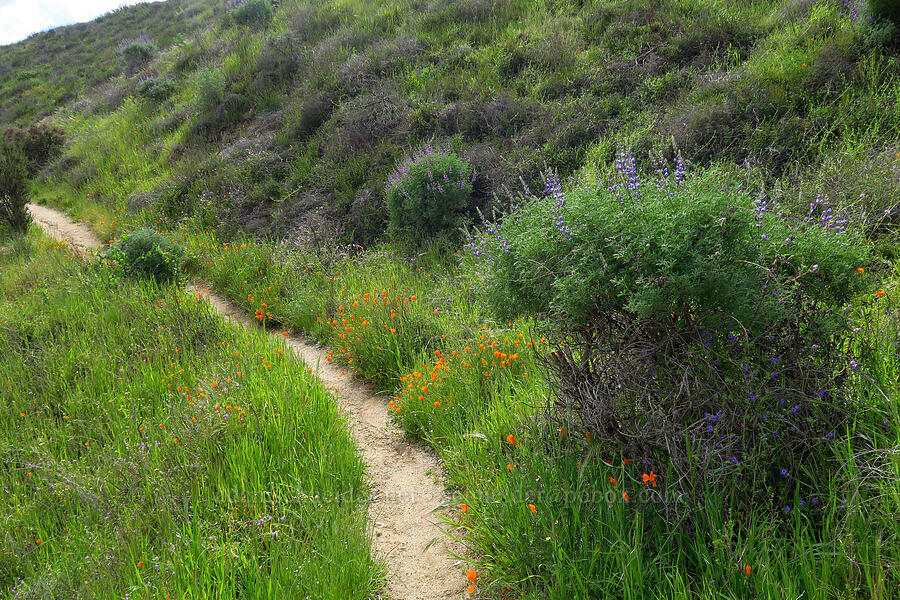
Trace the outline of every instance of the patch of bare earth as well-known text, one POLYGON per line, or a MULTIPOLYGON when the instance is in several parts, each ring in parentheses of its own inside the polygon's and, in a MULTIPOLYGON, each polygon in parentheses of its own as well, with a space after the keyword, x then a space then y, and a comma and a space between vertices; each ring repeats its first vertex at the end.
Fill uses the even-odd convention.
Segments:
MULTIPOLYGON (((441 482, 442 468, 435 456, 424 448, 407 443, 401 433, 394 428, 388 416, 386 397, 377 394, 349 373, 326 361, 326 352, 296 336, 288 336, 284 341, 316 374, 325 387, 331 390, 348 419, 354 441, 363 454, 372 491, 370 514, 374 552, 386 562, 388 576, 383 595, 400 600, 448 600, 465 597, 465 564, 451 556, 451 551, 459 554, 463 550, 439 530, 444 525, 435 512, 449 499, 441 482)), ((32 204, 29 209, 35 221, 45 232, 59 240, 66 240, 77 251, 84 254, 101 247, 101 243, 87 226, 73 222, 55 210, 32 204)), ((198 300, 205 299, 222 316, 244 327, 256 327, 257 323, 240 307, 201 284, 192 284, 190 290, 198 300)))

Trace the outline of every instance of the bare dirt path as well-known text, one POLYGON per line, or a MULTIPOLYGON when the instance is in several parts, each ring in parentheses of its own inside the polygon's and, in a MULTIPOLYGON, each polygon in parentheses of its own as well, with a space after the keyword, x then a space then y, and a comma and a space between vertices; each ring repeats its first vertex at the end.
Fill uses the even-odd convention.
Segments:
MULTIPOLYGON (((435 456, 424 448, 408 444, 389 420, 386 397, 377 394, 351 375, 325 360, 326 352, 297 336, 288 336, 285 343, 316 373, 323 385, 331 389, 348 419, 353 437, 367 464, 367 473, 372 489, 370 516, 375 554, 387 563, 387 580, 383 595, 400 600, 454 600, 465 597, 465 564, 451 557, 451 551, 462 552, 438 527, 441 522, 434 511, 449 499, 441 482, 442 468, 435 456)), ((31 203, 28 208, 37 224, 50 235, 60 240, 67 240, 76 251, 85 256, 102 244, 87 226, 73 222, 60 212, 31 203)), ((259 326, 243 309, 203 284, 193 283, 189 289, 196 297, 206 299, 220 315, 244 327, 253 328, 259 326)))

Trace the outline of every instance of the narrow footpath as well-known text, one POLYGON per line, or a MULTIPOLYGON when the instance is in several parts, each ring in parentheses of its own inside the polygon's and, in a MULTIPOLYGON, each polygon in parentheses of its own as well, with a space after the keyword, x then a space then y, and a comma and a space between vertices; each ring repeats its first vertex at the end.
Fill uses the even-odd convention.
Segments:
MULTIPOLYGON (((442 471, 440 463, 431 452, 417 445, 408 444, 389 419, 386 397, 376 394, 359 380, 326 361, 326 350, 309 344, 301 337, 292 335, 284 339, 297 356, 315 372, 324 386, 332 391, 340 407, 347 416, 353 438, 365 460, 372 493, 369 522, 373 532, 373 552, 387 564, 387 580, 383 595, 398 600, 456 600, 465 596, 465 564, 450 555, 462 551, 438 528, 446 526, 435 513, 449 500, 441 481, 442 471)), ((73 222, 59 211, 29 203, 28 208, 35 222, 49 235, 68 244, 77 253, 89 258, 102 245, 88 226, 73 222)), ((194 282, 186 290, 207 301, 223 317, 246 328, 258 328, 259 324, 240 307, 203 284, 194 282)))

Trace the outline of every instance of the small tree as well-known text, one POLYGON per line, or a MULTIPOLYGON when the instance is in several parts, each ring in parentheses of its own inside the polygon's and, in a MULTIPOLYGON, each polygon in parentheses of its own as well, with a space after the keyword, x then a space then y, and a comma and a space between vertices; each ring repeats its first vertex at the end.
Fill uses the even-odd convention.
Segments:
POLYGON ((50 123, 38 123, 30 125, 27 130, 13 126, 5 129, 4 136, 7 141, 21 149, 29 164, 29 168, 32 174, 61 152, 66 140, 65 130, 60 126, 50 123))
POLYGON ((25 233, 30 222, 30 216, 27 210, 27 193, 26 182, 28 174, 28 161, 20 145, 14 143, 8 140, 0 140, 0 219, 14 231, 20 233, 25 233))

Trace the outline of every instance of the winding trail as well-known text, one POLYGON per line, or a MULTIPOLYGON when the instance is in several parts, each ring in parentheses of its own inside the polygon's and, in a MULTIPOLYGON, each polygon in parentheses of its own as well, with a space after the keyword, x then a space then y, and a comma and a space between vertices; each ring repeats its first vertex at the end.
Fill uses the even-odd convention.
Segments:
MULTIPOLYGON (((370 522, 373 532, 373 551, 387 566, 387 580, 384 591, 385 597, 400 600, 454 600, 465 597, 465 563, 450 557, 452 551, 460 555, 462 550, 441 531, 437 524, 444 525, 435 514, 449 499, 441 482, 442 468, 434 454, 419 446, 408 444, 389 419, 386 398, 376 394, 359 380, 326 361, 327 352, 292 334, 284 340, 297 356, 315 371, 324 386, 331 389, 348 420, 353 438, 364 457, 371 487, 370 522)), ((69 244, 76 253, 88 257, 102 245, 88 226, 73 222, 59 211, 29 203, 28 208, 35 222, 48 234, 69 244)), ((185 289, 199 299, 204 298, 223 317, 246 328, 257 328, 258 324, 240 307, 204 284, 195 282, 185 289)))

